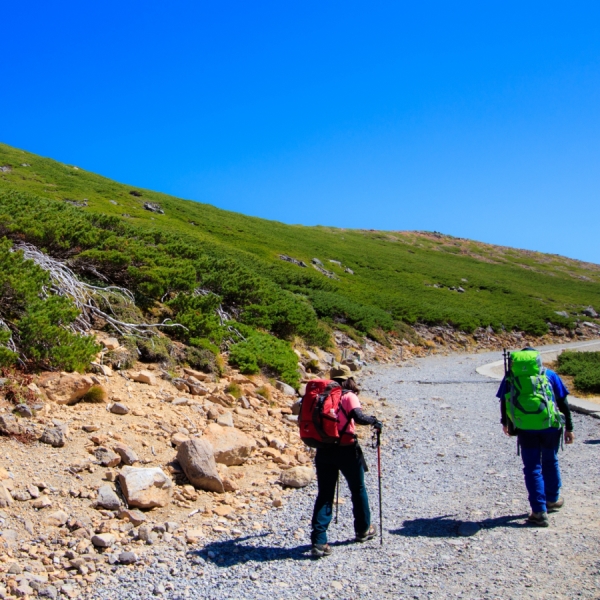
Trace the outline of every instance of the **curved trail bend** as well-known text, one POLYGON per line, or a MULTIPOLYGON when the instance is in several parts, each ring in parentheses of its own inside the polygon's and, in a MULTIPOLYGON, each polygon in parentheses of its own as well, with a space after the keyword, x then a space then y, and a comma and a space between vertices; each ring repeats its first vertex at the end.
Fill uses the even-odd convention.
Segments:
MULTIPOLYGON (((268 530, 194 549, 184 558, 158 551, 155 563, 142 573, 116 569, 113 581, 99 587, 96 598, 148 598, 157 584, 166 585, 165 598, 307 598, 416 598, 555 599, 600 597, 600 496, 600 420, 574 413, 576 442, 560 453, 565 508, 552 516, 550 529, 530 528, 523 524, 529 508, 515 441, 502 435, 496 394, 497 383, 476 372, 476 368, 499 358, 498 352, 491 354, 439 356, 416 360, 411 367, 379 366, 361 382, 366 395, 386 397, 389 411, 382 457, 384 468, 384 547, 376 540, 363 544, 350 543, 353 536, 350 499, 345 484, 341 486, 344 502, 340 507, 340 524, 330 526, 330 542, 335 548, 332 556, 315 562, 308 557, 311 508, 317 490, 314 484, 295 494, 284 508, 267 515, 268 530)), ((365 453, 372 470, 367 475, 373 519, 378 524, 376 460, 374 451, 365 444, 365 453)))

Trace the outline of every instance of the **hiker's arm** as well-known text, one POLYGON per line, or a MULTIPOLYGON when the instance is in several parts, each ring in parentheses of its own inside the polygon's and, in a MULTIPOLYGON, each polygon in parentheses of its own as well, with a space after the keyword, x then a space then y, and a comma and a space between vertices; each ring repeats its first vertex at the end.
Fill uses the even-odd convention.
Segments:
POLYGON ((360 408, 355 408, 349 413, 349 417, 354 420, 357 424, 362 425, 374 425, 380 422, 378 420, 376 417, 366 415, 360 408))
POLYGON ((573 432, 573 425, 570 407, 568 402, 568 398, 566 395, 565 397, 557 399, 557 406, 559 410, 565 417, 565 426, 566 432, 573 432))

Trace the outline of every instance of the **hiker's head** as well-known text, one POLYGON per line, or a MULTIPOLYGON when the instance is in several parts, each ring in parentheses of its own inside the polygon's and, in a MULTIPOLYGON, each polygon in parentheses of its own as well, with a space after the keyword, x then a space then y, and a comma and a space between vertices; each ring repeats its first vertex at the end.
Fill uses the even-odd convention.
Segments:
POLYGON ((527 346, 523 348, 522 351, 536 351, 536 349, 530 346, 527 346))
POLYGON ((352 375, 352 371, 348 367, 344 365, 340 365, 340 366, 332 368, 330 374, 330 378, 340 384, 343 389, 349 391, 356 393, 360 391, 357 384, 352 375))
POLYGON ((344 365, 339 365, 332 368, 330 372, 330 378, 338 382, 347 380, 347 379, 352 377, 352 372, 348 366, 344 365))

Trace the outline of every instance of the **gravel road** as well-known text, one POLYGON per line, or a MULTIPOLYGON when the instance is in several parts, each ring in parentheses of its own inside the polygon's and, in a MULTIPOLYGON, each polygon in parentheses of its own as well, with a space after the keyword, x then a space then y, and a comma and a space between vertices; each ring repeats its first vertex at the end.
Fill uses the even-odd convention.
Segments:
MULTIPOLYGON (((387 398, 388 425, 384 431, 383 464, 384 546, 376 540, 363 544, 350 543, 353 537, 350 499, 344 483, 339 525, 329 527, 334 555, 317 561, 309 557, 310 516, 316 491, 314 484, 290 496, 291 500, 281 509, 269 512, 263 533, 249 533, 235 540, 225 539, 191 550, 185 557, 160 549, 153 564, 142 571, 116 566, 113 577, 101 579, 93 598, 147 598, 156 595, 166 598, 248 599, 278 598, 335 599, 366 598, 541 598, 600 598, 600 526, 599 515, 600 460, 600 420, 574 414, 576 442, 560 453, 565 508, 552 516, 550 529, 534 529, 523 524, 529 508, 515 441, 502 435, 495 393, 499 384, 476 373, 476 367, 500 358, 498 353, 424 358, 404 367, 378 366, 361 383, 365 394, 387 398)), ((374 520, 378 522, 375 451, 364 448, 371 470, 367 477, 374 520)))

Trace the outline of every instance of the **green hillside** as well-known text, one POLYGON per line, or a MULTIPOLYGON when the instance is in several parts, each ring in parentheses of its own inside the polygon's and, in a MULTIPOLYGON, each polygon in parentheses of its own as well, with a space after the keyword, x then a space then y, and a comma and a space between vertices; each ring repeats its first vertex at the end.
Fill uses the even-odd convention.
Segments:
POLYGON ((349 230, 326 227, 292 226, 224 211, 211 206, 121 184, 92 173, 0 144, 0 235, 33 243, 52 256, 66 258, 77 273, 93 282, 98 272, 109 282, 127 286, 136 294, 136 302, 143 311, 165 311, 190 327, 189 338, 221 344, 225 335, 213 311, 220 302, 240 325, 288 339, 298 335, 313 344, 326 345, 332 323, 354 335, 370 335, 380 340, 385 335, 408 335, 406 324, 421 322, 429 324, 448 323, 468 332, 487 325, 497 329, 517 329, 536 334, 546 333, 549 322, 568 327, 584 307, 593 306, 600 310, 600 267, 557 256, 493 246, 434 233, 349 230), (217 295, 194 296, 191 291, 200 287, 217 295), (314 268, 310 261, 316 257, 330 276, 314 268), (280 259, 281 254, 303 262, 305 267, 280 259), (165 214, 144 209, 145 202, 159 207, 165 214), (569 318, 556 314, 566 310, 569 318))

